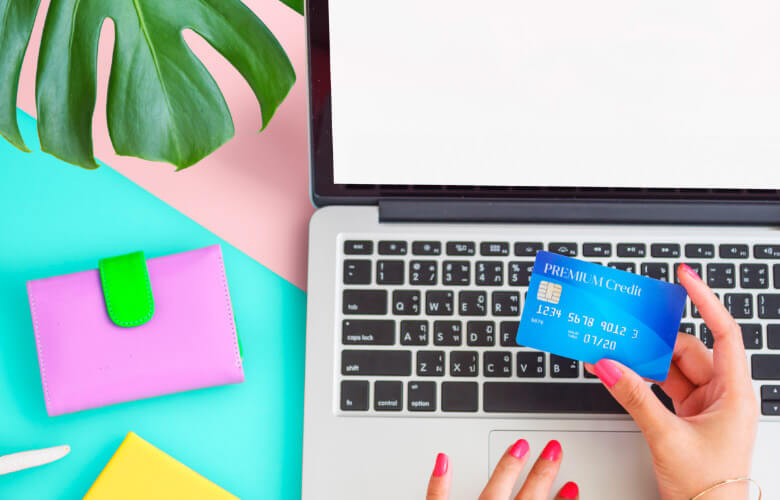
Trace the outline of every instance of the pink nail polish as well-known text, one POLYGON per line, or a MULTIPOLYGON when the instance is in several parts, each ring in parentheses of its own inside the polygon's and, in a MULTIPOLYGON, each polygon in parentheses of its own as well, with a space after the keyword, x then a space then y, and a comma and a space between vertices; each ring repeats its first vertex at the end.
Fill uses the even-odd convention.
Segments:
POLYGON ((611 361, 603 358, 594 365, 594 370, 595 374, 607 387, 611 388, 619 381, 623 374, 619 367, 611 361))
POLYGON ((435 466, 433 472, 433 476, 439 477, 444 475, 447 473, 449 460, 447 455, 443 453, 439 453, 436 458, 435 466))
POLYGON ((573 499, 577 498, 579 492, 577 484, 574 482, 568 482, 560 489, 558 496, 565 499, 573 499))
POLYGON ((541 454, 541 458, 552 461, 556 461, 560 457, 562 449, 560 443, 556 440, 551 440, 544 449, 541 454))
POLYGON ((509 451, 509 454, 514 457, 519 459, 523 457, 528 453, 529 449, 528 442, 524 439, 520 439, 513 445, 509 451))
POLYGON ((684 263, 681 263, 678 272, 682 272, 687 274, 692 277, 696 278, 697 280, 701 280, 700 276, 694 271, 691 267, 684 263))

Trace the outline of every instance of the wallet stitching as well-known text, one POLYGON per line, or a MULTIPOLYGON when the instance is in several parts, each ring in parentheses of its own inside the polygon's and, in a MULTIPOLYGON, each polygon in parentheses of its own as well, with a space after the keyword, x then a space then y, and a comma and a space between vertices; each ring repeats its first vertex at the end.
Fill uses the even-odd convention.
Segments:
POLYGON ((29 284, 28 286, 28 290, 30 302, 31 315, 36 343, 39 354, 39 359, 40 363, 42 384, 45 402, 47 409, 50 409, 51 403, 49 393, 46 373, 44 347, 39 332, 39 326, 36 313, 34 292, 29 284))
POLYGON ((226 305, 226 310, 228 323, 233 334, 232 338, 234 353, 234 361, 236 366, 240 367, 242 363, 238 348, 236 327, 234 315, 232 313, 231 302, 227 283, 226 274, 222 252, 220 247, 218 247, 218 255, 221 271, 221 277, 225 293, 226 305))
POLYGON ((109 316, 118 325, 126 327, 132 327, 141 325, 148 321, 154 315, 154 305, 152 297, 150 280, 146 260, 144 259, 143 271, 148 305, 148 313, 144 316, 133 321, 121 321, 115 317, 111 304, 111 294, 109 290, 109 286, 104 277, 104 268, 102 259, 99 264, 101 283, 105 291, 104 295, 109 316))

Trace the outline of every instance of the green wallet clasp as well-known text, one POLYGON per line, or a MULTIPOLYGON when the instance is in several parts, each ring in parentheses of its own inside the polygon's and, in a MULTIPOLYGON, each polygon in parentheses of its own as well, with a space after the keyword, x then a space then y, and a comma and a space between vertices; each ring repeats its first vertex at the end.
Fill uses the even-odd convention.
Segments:
POLYGON ((114 324, 121 327, 132 327, 139 326, 149 321, 154 313, 154 301, 144 252, 140 251, 129 254, 100 260, 99 265, 100 277, 108 315, 114 324))

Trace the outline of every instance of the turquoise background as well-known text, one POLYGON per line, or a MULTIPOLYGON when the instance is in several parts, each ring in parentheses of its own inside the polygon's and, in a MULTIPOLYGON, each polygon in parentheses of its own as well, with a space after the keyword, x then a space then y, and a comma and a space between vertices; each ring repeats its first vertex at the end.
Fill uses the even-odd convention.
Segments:
POLYGON ((35 120, 20 111, 20 126, 32 154, 22 153, 0 138, 0 454, 64 444, 72 445, 72 453, 60 462, 0 477, 0 499, 73 499, 82 497, 130 430, 236 495, 248 499, 284 499, 300 497, 305 321, 305 293, 105 165, 91 172, 64 163, 39 151, 35 120), (149 258, 188 250, 221 242, 244 355, 245 383, 134 402, 52 418, 46 414, 25 285, 27 280, 96 268, 99 258, 143 249, 149 258))

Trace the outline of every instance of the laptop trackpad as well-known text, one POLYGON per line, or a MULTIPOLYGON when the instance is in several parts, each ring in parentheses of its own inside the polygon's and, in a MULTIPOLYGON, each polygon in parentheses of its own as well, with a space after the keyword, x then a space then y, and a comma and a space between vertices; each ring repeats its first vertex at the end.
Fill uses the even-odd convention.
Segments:
POLYGON ((518 491, 533 463, 549 440, 556 439, 562 444, 564 457, 551 497, 566 481, 574 481, 579 485, 581 498, 630 498, 634 500, 657 500, 659 496, 653 472, 651 457, 641 433, 636 432, 572 431, 492 431, 489 436, 489 472, 491 474, 497 462, 508 447, 518 439, 523 438, 529 442, 531 450, 529 460, 512 496, 518 491))

